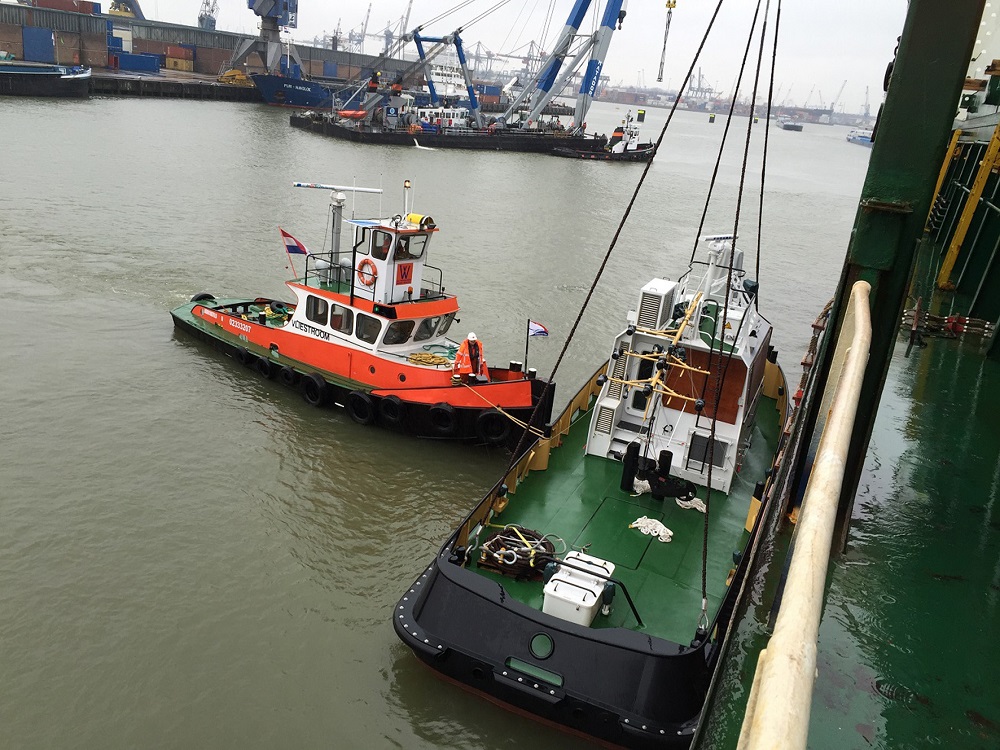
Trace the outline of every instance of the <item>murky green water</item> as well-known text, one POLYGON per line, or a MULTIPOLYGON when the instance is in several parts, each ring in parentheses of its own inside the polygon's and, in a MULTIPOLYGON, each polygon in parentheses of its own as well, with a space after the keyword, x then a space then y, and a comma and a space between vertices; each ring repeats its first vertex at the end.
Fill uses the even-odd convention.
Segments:
MULTIPOLYGON (((289 129, 286 113, 258 106, 192 102, 95 99, 87 102, 0 101, 0 298, 3 302, 0 408, 6 438, 0 442, 0 745, 19 748, 66 747, 576 747, 580 744, 434 679, 393 635, 388 616, 397 597, 452 527, 505 466, 500 453, 422 442, 355 425, 341 412, 311 410, 298 396, 173 330, 168 312, 196 292, 281 297, 286 273, 278 225, 313 247, 324 241, 327 195, 290 188, 294 180, 384 185, 384 214, 398 211, 403 178, 414 180, 415 210, 433 215, 442 230, 430 254, 464 307, 461 327, 478 332, 492 361, 523 358, 525 318, 544 322, 553 335, 533 342, 528 365, 549 371, 642 166, 588 163, 526 155, 382 149, 345 144, 289 129)), ((793 374, 811 332, 808 326, 835 287, 869 152, 843 141, 846 129, 814 127, 800 133, 773 131, 761 288, 762 310, 776 324, 776 343, 793 374)), ((559 378, 563 401, 591 371, 650 272, 676 277, 690 253, 722 124, 682 112, 629 224, 559 378)), ((625 111, 598 105, 589 120, 595 130, 609 131, 625 111)), ((731 221, 720 203, 705 231, 730 231, 731 221)), ((666 113, 651 109, 645 133, 653 137, 666 113)), ((730 172, 719 189, 724 198, 734 195, 737 175, 730 172)), ((743 243, 752 266, 756 234, 748 228, 743 243)))

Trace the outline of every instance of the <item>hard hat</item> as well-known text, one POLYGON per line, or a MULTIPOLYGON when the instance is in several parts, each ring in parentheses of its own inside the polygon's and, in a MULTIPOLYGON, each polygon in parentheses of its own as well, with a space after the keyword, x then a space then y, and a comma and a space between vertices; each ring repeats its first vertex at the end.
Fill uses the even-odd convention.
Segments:
POLYGON ((470 332, 467 337, 467 340, 473 341, 477 341, 477 337, 474 332, 470 332))

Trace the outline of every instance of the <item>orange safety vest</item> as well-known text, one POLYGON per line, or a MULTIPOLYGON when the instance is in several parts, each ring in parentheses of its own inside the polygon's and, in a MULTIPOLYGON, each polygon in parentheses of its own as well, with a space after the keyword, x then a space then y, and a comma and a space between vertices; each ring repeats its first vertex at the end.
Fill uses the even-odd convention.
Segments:
POLYGON ((490 377, 484 354, 484 348, 481 341, 471 342, 467 339, 462 342, 456 356, 453 367, 453 372, 457 374, 476 374, 485 377, 490 377))

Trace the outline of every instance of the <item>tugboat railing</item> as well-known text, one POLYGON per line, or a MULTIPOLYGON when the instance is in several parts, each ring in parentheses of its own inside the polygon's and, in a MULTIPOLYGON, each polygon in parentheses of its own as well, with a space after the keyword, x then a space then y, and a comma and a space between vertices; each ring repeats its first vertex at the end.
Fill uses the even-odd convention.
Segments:
POLYGON ((829 411, 804 497, 794 540, 794 547, 781 605, 773 633, 766 648, 760 653, 738 744, 738 750, 749 750, 806 748, 812 695, 816 672, 817 641, 833 535, 846 460, 871 343, 871 326, 868 282, 858 281, 853 286, 843 326, 837 340, 832 369, 824 399, 829 411))

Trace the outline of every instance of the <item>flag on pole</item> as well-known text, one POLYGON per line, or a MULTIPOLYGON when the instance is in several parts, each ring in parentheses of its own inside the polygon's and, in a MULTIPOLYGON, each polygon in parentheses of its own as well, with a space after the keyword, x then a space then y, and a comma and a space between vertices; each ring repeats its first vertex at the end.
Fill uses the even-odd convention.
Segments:
POLYGON ((528 323, 528 336, 548 336, 549 334, 548 329, 542 324, 529 320, 528 323))
POLYGON ((288 254, 295 254, 308 255, 310 254, 307 248, 299 241, 290 234, 279 227, 279 232, 280 232, 288 254))

